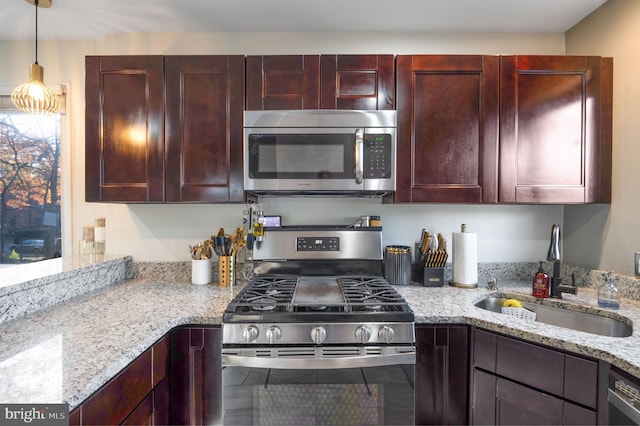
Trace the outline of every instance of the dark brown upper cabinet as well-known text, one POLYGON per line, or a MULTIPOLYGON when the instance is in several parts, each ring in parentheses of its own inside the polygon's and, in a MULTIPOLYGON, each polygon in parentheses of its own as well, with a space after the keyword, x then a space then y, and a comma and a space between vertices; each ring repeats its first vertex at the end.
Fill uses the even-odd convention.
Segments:
POLYGON ((246 61, 247 78, 246 83, 246 110, 315 109, 319 109, 320 59, 319 55, 275 55, 273 56, 247 56, 246 61))
POLYGON ((160 56, 120 56, 100 57, 90 56, 86 58, 85 167, 85 201, 125 202, 162 202, 164 197, 164 58, 160 56))
POLYGON ((244 107, 244 56, 166 56, 165 61, 166 107, 165 117, 166 157, 166 202, 244 202, 242 152, 242 114, 244 107))
POLYGON ((499 189, 499 202, 508 203, 610 203, 611 197, 612 58, 574 56, 502 56, 501 63, 499 189))
POLYGON ((321 81, 321 109, 393 110, 395 106, 395 68, 393 55, 322 55, 320 59, 321 81))
POLYGON ((86 57, 86 201, 140 203, 159 202, 244 202, 242 168, 242 112, 244 108, 244 56, 106 56, 108 57, 86 57))
POLYGON ((401 55, 396 60, 398 128, 397 173, 395 202, 481 203, 495 203, 497 199, 497 178, 499 99, 499 57, 474 55, 401 55))
POLYGON ((247 81, 247 110, 312 109, 347 109, 392 110, 395 105, 395 87, 394 55, 276 55, 274 56, 250 56, 246 57, 247 81))

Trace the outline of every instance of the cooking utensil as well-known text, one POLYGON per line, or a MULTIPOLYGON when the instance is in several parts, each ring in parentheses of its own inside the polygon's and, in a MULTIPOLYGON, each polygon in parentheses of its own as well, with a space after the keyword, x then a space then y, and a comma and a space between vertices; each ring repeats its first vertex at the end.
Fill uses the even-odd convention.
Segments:
POLYGON ((225 236, 215 236, 214 238, 213 236, 214 243, 214 247, 215 253, 219 256, 225 255, 224 254, 225 240, 225 236))
POLYGON ((207 260, 213 257, 214 248, 210 240, 207 240, 202 243, 200 243, 194 246, 189 246, 190 255, 193 260, 207 260))
POLYGON ((255 239, 252 233, 248 233, 247 236, 246 246, 248 250, 253 250, 255 239))

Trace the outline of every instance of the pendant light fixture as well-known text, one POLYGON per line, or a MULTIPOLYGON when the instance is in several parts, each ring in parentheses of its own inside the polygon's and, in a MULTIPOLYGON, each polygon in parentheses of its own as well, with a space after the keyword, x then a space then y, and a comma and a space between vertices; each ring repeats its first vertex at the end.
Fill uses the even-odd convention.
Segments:
POLYGON ((53 114, 59 112, 59 104, 58 97, 44 84, 43 77, 44 71, 43 67, 38 64, 37 56, 38 52, 38 7, 46 8, 51 7, 52 0, 24 0, 29 3, 35 5, 35 63, 30 65, 30 80, 26 83, 20 85, 14 89, 11 95, 11 99, 14 105, 20 110, 24 112, 38 114, 53 114))

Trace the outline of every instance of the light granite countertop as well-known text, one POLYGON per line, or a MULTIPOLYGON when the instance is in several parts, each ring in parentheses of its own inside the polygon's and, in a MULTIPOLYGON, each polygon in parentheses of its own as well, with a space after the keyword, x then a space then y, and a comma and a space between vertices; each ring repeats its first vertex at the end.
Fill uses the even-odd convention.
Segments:
MULTIPOLYGON (((98 389, 173 327, 188 324, 220 324, 223 311, 238 289, 221 288, 214 285, 199 286, 178 282, 138 279, 115 284, 74 298, 16 319, 0 324, 0 403, 44 403, 67 402, 72 410, 98 389)), ((494 313, 472 306, 475 302, 489 294, 502 293, 526 296, 530 293, 530 284, 502 282, 500 290, 454 288, 449 286, 434 288, 418 286, 397 286, 398 290, 410 304, 416 315, 416 323, 467 324, 605 360, 640 378, 640 331, 627 338, 603 337, 494 313)), ((579 305, 581 309, 598 309, 594 290, 581 288, 578 295, 566 295, 563 303, 579 305)), ((640 302, 623 299, 621 309, 608 314, 625 316, 636 325, 640 319, 640 302)))

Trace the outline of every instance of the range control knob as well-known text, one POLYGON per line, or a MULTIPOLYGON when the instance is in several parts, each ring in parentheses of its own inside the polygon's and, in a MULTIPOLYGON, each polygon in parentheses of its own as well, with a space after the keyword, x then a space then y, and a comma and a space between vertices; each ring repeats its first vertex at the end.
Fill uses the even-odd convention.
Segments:
POLYGON ((326 339, 326 332, 325 328, 321 326, 316 326, 318 327, 314 327, 311 331, 311 339, 318 345, 322 344, 326 339))
POLYGON ((394 337, 394 330, 390 327, 385 325, 380 328, 378 334, 379 340, 380 340, 385 343, 391 343, 394 337))
POLYGON ((257 327, 253 325, 251 325, 247 327, 242 331, 242 340, 246 343, 250 343, 254 342, 257 338, 259 334, 259 331, 257 327))
POLYGON ((361 343, 367 343, 370 339, 372 334, 370 329, 364 326, 359 326, 361 327, 356 328, 355 335, 357 340, 361 343))
POLYGON ((266 338, 269 344, 273 344, 278 341, 281 337, 282 336, 282 332, 280 328, 276 326, 270 326, 266 331, 266 338))

